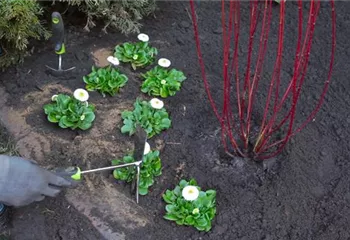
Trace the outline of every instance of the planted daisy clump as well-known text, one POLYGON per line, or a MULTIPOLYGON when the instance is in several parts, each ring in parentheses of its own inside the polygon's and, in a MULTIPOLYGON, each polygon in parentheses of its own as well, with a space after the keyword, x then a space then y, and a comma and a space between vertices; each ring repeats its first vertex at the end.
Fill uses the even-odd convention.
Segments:
MULTIPOLYGON (((104 68, 98 68, 92 67, 92 72, 86 76, 83 77, 83 79, 86 84, 86 89, 90 91, 99 91, 104 97, 106 93, 113 96, 118 92, 120 88, 126 85, 128 78, 125 74, 120 73, 118 69, 110 65, 104 68)), ((112 57, 107 59, 115 64, 112 65, 118 65, 118 59, 112 57)))
POLYGON ((164 218, 171 221, 175 221, 177 224, 182 225, 193 226, 200 231, 209 231, 212 226, 212 221, 215 216, 216 212, 216 191, 214 190, 201 191, 194 179, 192 179, 188 182, 185 180, 181 180, 178 186, 176 186, 174 190, 167 190, 163 196, 164 201, 167 203, 166 208, 166 214, 164 218))
POLYGON ((155 61, 155 57, 158 53, 157 49, 149 45, 149 39, 148 35, 142 33, 138 35, 139 42, 133 43, 127 42, 121 45, 116 45, 115 50, 114 56, 120 60, 121 62, 130 63, 131 63, 132 68, 135 70, 140 67, 145 67, 151 64, 155 61))
POLYGON ((65 94, 52 95, 52 99, 53 103, 44 106, 44 110, 48 120, 53 123, 57 123, 62 128, 69 128, 74 129, 78 128, 82 130, 86 130, 90 128, 95 118, 95 107, 87 102, 89 97, 89 95, 87 91, 83 89, 76 89, 74 92, 73 97, 65 94))
POLYGON ((124 125, 121 129, 121 133, 129 133, 130 136, 135 133, 137 124, 140 124, 141 126, 146 132, 150 138, 164 130, 168 129, 171 125, 171 121, 168 113, 164 107, 164 102, 156 98, 154 98, 148 102, 149 101, 141 101, 137 99, 134 104, 134 111, 126 111, 122 112, 122 117, 124 125))
POLYGON ((144 80, 144 81, 141 87, 141 91, 150 95, 155 96, 160 96, 164 98, 175 95, 177 91, 179 91, 182 83, 186 78, 183 72, 175 69, 167 69, 171 64, 170 60, 165 58, 161 58, 158 62, 158 66, 155 67, 141 76, 144 80))
MULTIPOLYGON (((144 159, 141 165, 140 171, 139 194, 144 195, 148 194, 149 188, 153 185, 155 181, 154 182, 155 177, 160 176, 162 172, 161 171, 161 160, 159 156, 160 152, 158 151, 151 151, 150 145, 147 142, 145 146, 144 159)), ((114 170, 113 175, 115 179, 124 181, 129 182, 136 180, 136 176, 137 172, 135 166, 129 166, 131 167, 119 168, 114 170)), ((123 157, 123 159, 117 160, 112 160, 112 165, 116 165, 128 163, 132 163, 136 161, 132 156, 128 155, 123 157)))

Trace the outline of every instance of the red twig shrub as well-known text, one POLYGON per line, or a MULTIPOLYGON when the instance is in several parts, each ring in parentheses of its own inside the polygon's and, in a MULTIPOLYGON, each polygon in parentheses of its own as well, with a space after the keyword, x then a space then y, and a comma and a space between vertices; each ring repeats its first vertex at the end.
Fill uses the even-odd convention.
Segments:
POLYGON ((241 39, 241 1, 217 1, 221 6, 221 18, 223 45, 223 69, 222 82, 223 86, 222 97, 223 101, 220 105, 214 100, 210 85, 207 79, 206 70, 201 49, 196 11, 196 4, 194 0, 190 0, 191 13, 200 68, 206 91, 212 108, 221 125, 222 141, 225 149, 229 154, 232 150, 236 155, 261 160, 273 157, 280 153, 292 137, 303 129, 315 116, 322 104, 329 86, 334 61, 335 45, 335 14, 334 1, 330 0, 329 4, 331 12, 331 28, 330 33, 331 43, 329 69, 316 105, 309 115, 299 125, 295 124, 297 106, 300 101, 300 97, 305 81, 317 18, 320 12, 320 1, 312 0, 305 2, 299 0, 297 4, 298 18, 295 22, 295 26, 298 30, 293 66, 293 72, 290 79, 282 79, 281 72, 285 38, 285 14, 286 6, 285 1, 281 1, 279 7, 279 19, 273 19, 273 0, 255 1, 249 2, 249 38, 245 45, 247 45, 246 60, 240 57, 239 46, 241 39), (276 52, 274 62, 273 70, 269 79, 262 78, 265 57, 268 50, 269 33, 273 20, 278 22, 276 52), (266 98, 257 129, 253 128, 252 117, 254 104, 256 103, 258 89, 265 92, 266 98), (260 81, 269 81, 268 87, 263 90, 259 89, 260 81), (303 4, 308 4, 308 15, 304 15, 303 4), (286 88, 281 88, 282 80, 287 81, 286 88), (238 64, 245 60, 244 70, 238 64))

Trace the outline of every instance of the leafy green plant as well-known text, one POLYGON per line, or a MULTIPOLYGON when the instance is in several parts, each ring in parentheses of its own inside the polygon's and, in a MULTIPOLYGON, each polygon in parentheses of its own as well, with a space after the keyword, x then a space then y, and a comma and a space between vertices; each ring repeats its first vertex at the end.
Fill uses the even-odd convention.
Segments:
MULTIPOLYGON (((148 194, 149 189, 154 183, 154 178, 161 175, 161 160, 159 156, 159 151, 151 151, 147 154, 146 154, 140 168, 140 178, 139 191, 140 195, 144 195, 148 194)), ((115 169, 113 173, 115 179, 122 180, 128 182, 130 182, 136 179, 136 173, 137 175, 136 167, 132 166, 131 167, 127 167, 115 169)), ((123 157, 123 159, 119 160, 113 160, 111 165, 116 165, 135 162, 135 160, 132 156, 128 155, 123 157)))
POLYGON ((171 124, 171 120, 169 119, 169 115, 165 108, 161 104, 160 106, 156 105, 152 107, 151 103, 153 99, 149 102, 145 101, 141 101, 137 99, 134 104, 134 111, 126 111, 122 112, 122 117, 124 125, 122 126, 121 131, 123 133, 129 133, 130 136, 135 133, 137 124, 140 124, 143 129, 144 129, 150 138, 164 130, 170 128, 171 124), (158 109, 153 107, 157 107, 160 109, 158 109))
POLYGON ((216 213, 216 191, 214 190, 201 191, 200 187, 198 187, 196 182, 193 178, 188 182, 185 180, 181 180, 178 186, 176 186, 174 190, 167 190, 163 196, 164 201, 167 203, 166 208, 166 214, 164 218, 171 221, 175 221, 179 225, 184 225, 193 226, 200 231, 209 231, 213 225, 211 223, 216 213))
POLYGON ((83 79, 86 84, 86 89, 90 91, 98 90, 104 97, 106 93, 107 93, 112 96, 113 96, 118 92, 121 87, 125 86, 129 78, 125 75, 120 73, 115 67, 109 66, 108 67, 96 69, 95 67, 92 67, 92 72, 86 76, 83 77, 83 79))
POLYGON ((95 113, 94 115, 95 107, 87 102, 82 102, 68 95, 63 94, 59 94, 53 98, 54 103, 48 104, 44 106, 44 110, 48 120, 53 123, 57 123, 62 128, 69 128, 74 129, 78 128, 84 130, 90 129, 95 118, 95 113))
POLYGON ((186 78, 183 72, 175 69, 168 70, 168 69, 158 66, 157 66, 142 75, 144 81, 141 87, 141 91, 150 95, 155 96, 160 96, 164 98, 175 95, 177 91, 179 91, 182 83, 186 78))
POLYGON ((116 45, 115 50, 114 56, 118 58, 121 62, 130 63, 133 69, 136 70, 136 68, 141 67, 145 67, 151 64, 155 61, 155 57, 158 53, 158 50, 156 48, 152 47, 147 43, 149 42, 144 42, 140 41, 140 42, 133 43, 127 42, 121 45, 116 45))
POLYGON ((9 66, 23 61, 24 57, 28 55, 27 47, 31 38, 38 39, 44 38, 47 39, 50 35, 48 31, 44 28, 39 19, 43 12, 42 9, 37 1, 9 0, 11 1, 0 1, 0 48, 2 48, 0 55, 0 68, 5 68, 9 66))

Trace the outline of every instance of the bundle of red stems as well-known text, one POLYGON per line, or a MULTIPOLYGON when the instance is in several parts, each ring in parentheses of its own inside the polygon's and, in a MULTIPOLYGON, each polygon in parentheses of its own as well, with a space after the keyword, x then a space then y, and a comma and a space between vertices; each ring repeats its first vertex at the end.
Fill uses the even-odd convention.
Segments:
POLYGON ((218 1, 221 6, 221 19, 223 43, 223 97, 222 110, 218 111, 218 105, 214 101, 207 78, 201 49, 196 11, 196 5, 194 0, 190 0, 191 14, 198 57, 205 88, 212 108, 221 126, 221 135, 223 144, 227 153, 231 154, 232 150, 237 156, 252 158, 256 160, 262 160, 274 157, 282 151, 286 144, 294 135, 302 130, 315 116, 323 102, 330 83, 331 75, 334 61, 335 45, 335 31, 336 27, 334 1, 330 0, 331 16, 331 39, 330 59, 328 75, 325 80, 322 92, 314 109, 300 125, 295 126, 296 106, 299 100, 307 69, 316 22, 320 8, 320 1, 311 0, 306 2, 297 1, 298 11, 298 21, 294 23, 298 30, 292 76, 284 91, 281 90, 281 69, 284 41, 285 16, 286 2, 282 0, 279 5, 279 16, 277 52, 267 94, 266 101, 259 129, 255 134, 252 128, 252 112, 267 49, 268 38, 272 17, 274 0, 254 1, 249 2, 249 13, 250 19, 248 47, 245 69, 239 73, 239 64, 240 18, 241 5, 240 1, 226 0, 218 1), (309 4, 306 26, 303 26, 303 4, 309 4), (258 34, 256 60, 254 65, 252 53, 254 46, 254 38, 258 34), (281 136, 277 138, 276 134, 281 134, 281 129, 285 130, 281 136), (233 104, 232 95, 238 100, 233 104), (287 112, 281 110, 287 106, 287 112), (229 151, 228 144, 232 145, 229 151), (261 26, 260 31, 256 30, 261 26), (234 114, 232 109, 236 109, 234 114))

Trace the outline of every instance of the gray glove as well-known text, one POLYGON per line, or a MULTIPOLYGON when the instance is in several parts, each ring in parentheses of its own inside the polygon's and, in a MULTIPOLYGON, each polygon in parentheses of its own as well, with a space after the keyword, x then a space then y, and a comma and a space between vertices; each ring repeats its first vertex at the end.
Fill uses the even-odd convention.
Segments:
POLYGON ((58 176, 53 173, 42 168, 37 165, 32 161, 17 157, 13 157, 2 155, 0 155, 0 203, 3 203, 9 206, 13 206, 17 207, 27 205, 35 201, 41 201, 47 196, 54 197, 61 191, 62 187, 67 187, 71 185, 71 183, 63 178, 58 176))

